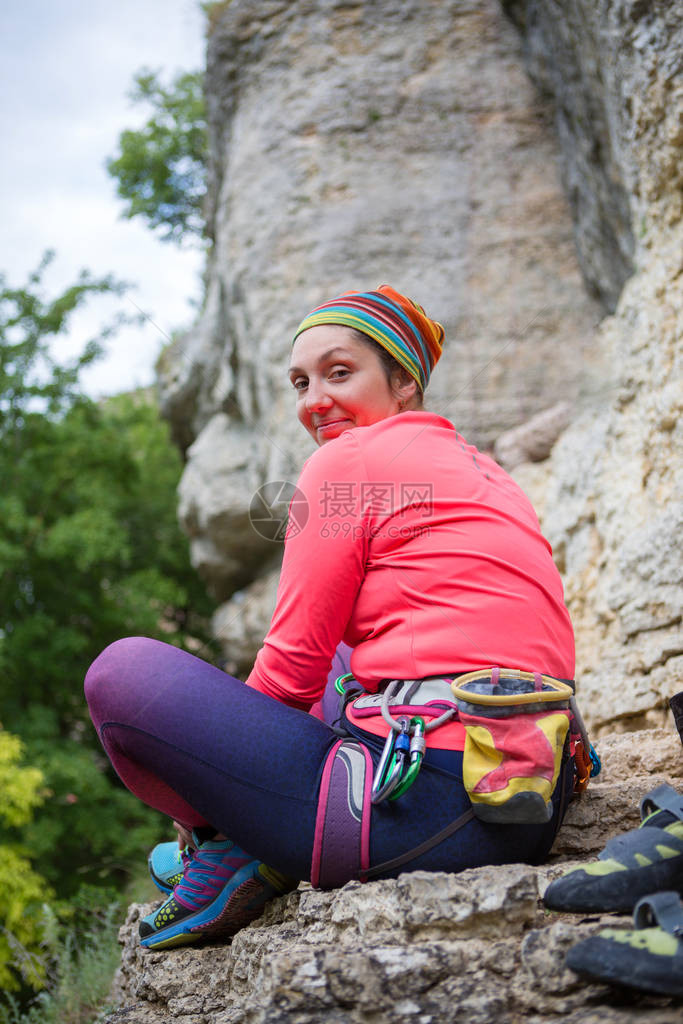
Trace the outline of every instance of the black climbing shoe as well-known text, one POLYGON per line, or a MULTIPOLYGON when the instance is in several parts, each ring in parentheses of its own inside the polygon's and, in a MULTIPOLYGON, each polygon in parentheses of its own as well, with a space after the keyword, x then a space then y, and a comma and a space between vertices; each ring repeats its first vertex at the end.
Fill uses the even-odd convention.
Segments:
POLYGON ((660 892, 638 901, 634 914, 635 930, 606 929, 572 947, 567 954, 566 963, 573 971, 590 979, 672 996, 683 996, 683 906, 676 892, 660 892))
POLYGON ((661 785, 641 800, 641 826, 609 841, 597 860, 573 869, 549 885, 544 895, 545 907, 557 911, 588 912, 631 912, 640 897, 666 889, 683 892, 683 798, 667 785, 661 785))
POLYGON ((669 700, 669 705, 673 715, 676 728, 683 743, 683 691, 672 696, 669 700))

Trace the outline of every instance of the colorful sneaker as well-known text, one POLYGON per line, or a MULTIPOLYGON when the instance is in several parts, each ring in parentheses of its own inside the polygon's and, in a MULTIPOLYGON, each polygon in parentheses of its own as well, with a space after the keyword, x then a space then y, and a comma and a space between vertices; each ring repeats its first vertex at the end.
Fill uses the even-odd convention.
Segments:
POLYGON ((229 937, 260 915, 269 900, 296 887, 297 882, 253 859, 230 840, 204 842, 197 848, 180 881, 162 905, 140 922, 139 931, 142 946, 152 949, 164 949, 196 942, 208 937, 215 938, 229 937))
POLYGON ((148 866, 151 877, 158 889, 167 894, 181 881, 184 872, 194 853, 187 848, 181 850, 177 841, 158 843, 148 856, 148 866))

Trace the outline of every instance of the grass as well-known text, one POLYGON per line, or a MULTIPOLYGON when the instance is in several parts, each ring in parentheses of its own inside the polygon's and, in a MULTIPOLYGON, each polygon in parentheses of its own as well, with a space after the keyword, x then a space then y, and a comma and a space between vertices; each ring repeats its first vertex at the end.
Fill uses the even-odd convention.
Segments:
POLYGON ((93 905, 96 897, 91 891, 85 905, 75 909, 74 923, 65 929, 58 925, 56 917, 47 922, 45 948, 48 977, 47 987, 23 1005, 10 993, 6 993, 0 1009, 0 1024, 97 1024, 112 1008, 107 1002, 114 975, 122 957, 117 938, 129 902, 144 902, 160 897, 146 872, 133 879, 123 894, 113 895, 104 906, 93 905))

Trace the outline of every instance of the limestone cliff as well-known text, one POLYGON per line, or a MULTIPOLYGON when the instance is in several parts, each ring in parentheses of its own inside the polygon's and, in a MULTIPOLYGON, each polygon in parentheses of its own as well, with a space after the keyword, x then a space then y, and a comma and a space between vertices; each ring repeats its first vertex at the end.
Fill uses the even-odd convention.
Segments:
MULTIPOLYGON (((162 381, 165 408, 183 445, 189 445, 187 470, 181 486, 181 518, 192 539, 193 559, 221 599, 246 586, 273 551, 248 525, 248 504, 257 485, 279 478, 294 479, 310 445, 293 415, 293 397, 285 376, 291 334, 311 305, 343 290, 388 282, 417 299, 447 327, 446 353, 430 388, 430 407, 452 418, 471 441, 488 448, 502 431, 557 403, 595 389, 602 358, 591 342, 600 310, 584 289, 575 253, 570 212, 560 184, 560 152, 552 126, 552 108, 527 77, 517 32, 494 0, 414 0, 255 2, 234 0, 216 11, 209 43, 207 77, 211 142, 209 220, 214 246, 208 272, 206 308, 198 326, 166 363, 162 381)), ((243 602, 227 609, 222 618, 239 622, 243 602)), ((229 635, 225 653, 234 661, 236 637, 229 635)))
POLYGON ((247 672, 273 609, 279 550, 250 527, 248 509, 255 490, 268 480, 295 479, 309 443, 295 420, 284 372, 292 329, 311 304, 345 288, 390 282, 416 297, 447 326, 447 348, 428 395, 428 406, 450 417, 471 441, 495 451, 533 495, 564 575, 577 635, 579 684, 588 717, 597 725, 629 728, 661 719, 667 694, 681 688, 681 557, 677 537, 681 521, 681 398, 683 139, 683 1, 560 0, 438 0, 301 0, 291 3, 234 1, 215 6, 208 51, 208 90, 211 149, 209 219, 214 245, 208 269, 206 308, 197 326, 167 361, 161 378, 165 409, 189 457, 180 490, 180 516, 191 538, 193 560, 223 603, 214 621, 231 671, 247 672))
MULTIPOLYGON (((538 497, 543 507, 543 525, 565 577, 568 601, 577 635, 577 675, 584 708, 595 726, 628 729, 664 720, 667 696, 683 688, 683 561, 679 542, 683 525, 683 127, 683 3, 518 1, 508 3, 523 28, 531 73, 553 97, 563 156, 563 175, 573 207, 579 250, 586 276, 598 292, 616 297, 630 262, 633 271, 620 294, 614 314, 603 322, 594 340, 610 365, 599 401, 588 403, 554 448, 538 497)), ((520 479, 534 488, 533 474, 521 470, 520 479)))
MULTIPOLYGON (((209 219, 214 245, 208 267, 206 307, 195 330, 166 358, 161 381, 166 412, 188 457, 179 506, 196 564, 223 602, 215 623, 232 670, 247 671, 271 611, 280 550, 249 526, 251 494, 267 480, 294 479, 308 447, 294 418, 284 376, 290 333, 309 306, 337 291, 387 282, 412 295, 446 326, 448 344, 427 405, 451 418, 471 441, 494 450, 533 495, 562 571, 577 637, 579 691, 586 717, 603 732, 663 724, 668 693, 683 689, 681 553, 683 262, 683 0, 361 0, 236 0, 213 5, 207 76, 211 139, 209 219)), ((324 894, 304 888, 276 904, 228 945, 153 955, 138 949, 135 907, 122 931, 124 955, 111 1022, 217 1024, 497 1021, 506 1024, 675 1024, 681 1007, 581 983, 563 967, 564 949, 601 922, 544 916, 537 897, 560 862, 594 855, 609 837, 635 824, 638 798, 661 779, 682 785, 683 759, 669 720, 668 731, 601 739, 606 773, 569 812, 549 867, 481 869, 457 876, 416 874, 324 894)))

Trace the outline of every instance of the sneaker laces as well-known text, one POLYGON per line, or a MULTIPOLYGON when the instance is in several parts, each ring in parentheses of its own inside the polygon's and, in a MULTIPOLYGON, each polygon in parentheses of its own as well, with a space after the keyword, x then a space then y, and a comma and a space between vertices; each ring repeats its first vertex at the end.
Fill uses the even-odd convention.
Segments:
POLYGON ((184 873, 183 877, 173 890, 173 894, 179 904, 188 908, 197 909, 211 902, 234 874, 254 859, 229 840, 222 841, 208 841, 200 845, 196 850, 184 873))

